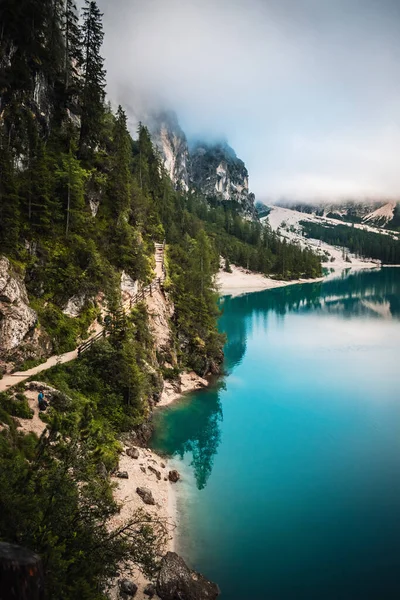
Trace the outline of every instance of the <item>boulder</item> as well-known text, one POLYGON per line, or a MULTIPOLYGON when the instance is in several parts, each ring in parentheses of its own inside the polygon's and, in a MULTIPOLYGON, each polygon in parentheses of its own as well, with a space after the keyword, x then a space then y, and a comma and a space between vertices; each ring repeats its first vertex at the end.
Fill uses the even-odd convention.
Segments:
POLYGON ((29 307, 29 301, 25 285, 21 276, 14 272, 9 260, 5 257, 0 257, 0 352, 8 352, 18 346, 24 339, 37 322, 37 315, 35 311, 29 307))
POLYGON ((154 505, 155 503, 152 493, 148 488, 142 487, 138 487, 136 490, 137 494, 141 497, 144 503, 150 505, 154 505))
POLYGON ((167 466, 162 462, 161 461, 160 465, 163 469, 164 468, 167 466))
POLYGON ((139 450, 135 447, 131 447, 126 450, 126 454, 130 457, 136 459, 138 459, 140 455, 139 452, 139 450))
POLYGON ((116 477, 123 479, 129 479, 129 475, 127 471, 119 471, 117 472, 116 473, 116 477))
POLYGON ((119 581, 119 585, 120 593, 122 598, 130 597, 134 597, 135 596, 138 589, 137 585, 133 582, 129 580, 125 579, 123 579, 119 581))
POLYGON ((158 480, 161 480, 161 475, 160 471, 159 471, 150 465, 148 467, 149 471, 150 471, 155 474, 158 480))
POLYGON ((148 584, 147 584, 143 591, 143 593, 151 598, 156 594, 156 589, 154 584, 150 583, 148 584))
POLYGON ((214 600, 219 596, 220 592, 218 585, 208 580, 201 574, 189 568, 186 564, 183 559, 173 552, 168 552, 163 558, 161 562, 161 567, 158 575, 156 589, 158 596, 163 600, 214 600))
POLYGON ((175 483, 180 479, 180 475, 178 471, 176 470, 170 470, 168 476, 169 481, 175 483))
POLYGON ((144 473, 146 473, 146 468, 144 466, 140 466, 141 471, 144 473))

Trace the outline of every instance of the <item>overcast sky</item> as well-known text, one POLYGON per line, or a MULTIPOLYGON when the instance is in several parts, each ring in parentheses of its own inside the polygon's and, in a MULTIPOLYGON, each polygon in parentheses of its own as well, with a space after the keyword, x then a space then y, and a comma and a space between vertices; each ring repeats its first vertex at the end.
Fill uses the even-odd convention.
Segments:
POLYGON ((260 201, 284 197, 310 199, 352 197, 400 197, 400 0, 100 0, 99 5, 104 14, 105 41, 103 51, 106 60, 108 91, 114 103, 119 102, 125 106, 134 106, 139 95, 159 101, 177 112, 182 127, 189 137, 224 136, 247 165, 250 176, 250 186, 260 201))

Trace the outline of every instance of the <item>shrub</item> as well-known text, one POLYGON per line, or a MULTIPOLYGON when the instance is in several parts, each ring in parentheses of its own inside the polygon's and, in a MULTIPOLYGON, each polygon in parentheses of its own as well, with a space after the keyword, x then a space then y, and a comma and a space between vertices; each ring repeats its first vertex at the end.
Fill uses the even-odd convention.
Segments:
POLYGON ((27 400, 24 396, 23 399, 14 399, 7 393, 0 393, 0 407, 10 415, 13 416, 24 419, 32 419, 33 415, 33 412, 29 405, 27 400))

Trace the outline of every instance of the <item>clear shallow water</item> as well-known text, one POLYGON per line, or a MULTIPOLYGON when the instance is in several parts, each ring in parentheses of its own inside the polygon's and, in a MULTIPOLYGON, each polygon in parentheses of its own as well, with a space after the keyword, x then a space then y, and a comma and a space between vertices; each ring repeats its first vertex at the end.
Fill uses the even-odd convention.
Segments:
POLYGON ((182 517, 178 533, 179 550, 192 566, 220 584, 223 600, 267 599, 272 600, 392 600, 400 597, 400 268, 358 273, 318 284, 308 284, 224 299, 220 327, 228 336, 225 352, 226 377, 214 388, 191 396, 158 413, 153 447, 174 456, 185 480, 180 484, 179 509, 182 517))

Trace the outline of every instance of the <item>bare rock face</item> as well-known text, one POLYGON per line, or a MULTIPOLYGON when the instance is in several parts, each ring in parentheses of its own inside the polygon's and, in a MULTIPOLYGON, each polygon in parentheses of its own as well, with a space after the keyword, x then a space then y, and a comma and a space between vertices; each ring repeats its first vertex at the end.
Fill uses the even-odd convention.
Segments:
POLYGON ((25 338, 37 321, 37 315, 35 311, 29 307, 29 303, 25 285, 21 277, 13 271, 9 260, 5 257, 0 257, 0 351, 7 352, 16 348, 25 338))
POLYGON ((82 310, 85 304, 87 299, 85 294, 79 294, 71 297, 67 302, 62 312, 67 316, 74 318, 74 317, 78 317, 82 310))
POLYGON ((208 580, 201 574, 190 569, 186 564, 183 559, 173 552, 168 552, 163 558, 161 562, 161 568, 157 580, 157 584, 156 588, 158 596, 163 600, 214 600, 221 594, 218 585, 208 580))

